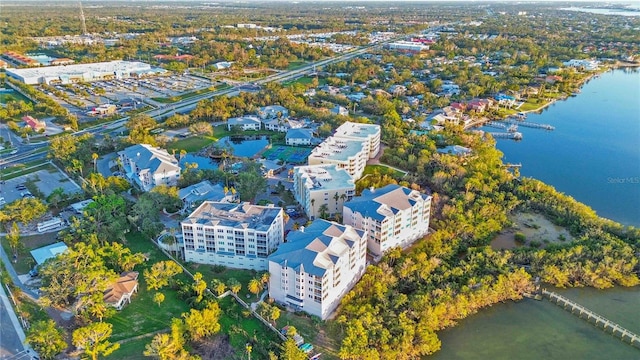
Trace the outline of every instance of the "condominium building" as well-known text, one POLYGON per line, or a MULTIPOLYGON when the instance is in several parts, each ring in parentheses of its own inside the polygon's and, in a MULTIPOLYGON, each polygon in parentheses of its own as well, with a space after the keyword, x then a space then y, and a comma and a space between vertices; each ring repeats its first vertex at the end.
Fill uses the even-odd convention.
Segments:
POLYGON ((399 185, 391 184, 382 188, 364 190, 361 196, 354 198, 344 204, 343 215, 343 224, 368 231, 368 249, 375 256, 381 256, 389 249, 399 246, 405 248, 428 233, 431 202, 431 196, 399 185))
POLYGON ((334 137, 357 140, 365 142, 365 145, 368 150, 368 157, 373 158, 377 155, 380 149, 381 131, 380 125, 349 122, 345 122, 341 126, 337 128, 334 134, 334 137))
POLYGON ((296 200, 300 203, 308 217, 311 219, 321 216, 323 211, 327 211, 327 215, 332 216, 338 213, 342 213, 344 202, 351 199, 355 194, 355 182, 349 173, 344 169, 340 168, 334 164, 329 165, 323 165, 301 166, 294 168, 294 193, 296 200))
POLYGON ((334 164, 341 168, 345 169, 356 181, 362 176, 368 158, 369 152, 368 142, 333 136, 326 139, 314 149, 312 151, 308 158, 308 165, 334 164))
POLYGON ((176 158, 163 149, 157 148, 147 144, 138 144, 129 147, 117 153, 127 178, 140 186, 142 190, 147 191, 158 185, 176 185, 181 171, 176 158))
POLYGON ((275 250, 282 243, 284 235, 283 214, 282 208, 271 206, 260 206, 247 203, 237 204, 205 201, 181 223, 183 239, 184 260, 203 264, 220 265, 236 268, 263 270, 268 268, 267 256, 275 250))
POLYGON ((325 319, 335 310, 344 295, 354 286, 364 273, 366 265, 366 249, 367 239, 366 232, 332 222, 317 219, 310 226, 288 234, 287 242, 281 245, 278 250, 269 256, 269 296, 277 302, 325 319))

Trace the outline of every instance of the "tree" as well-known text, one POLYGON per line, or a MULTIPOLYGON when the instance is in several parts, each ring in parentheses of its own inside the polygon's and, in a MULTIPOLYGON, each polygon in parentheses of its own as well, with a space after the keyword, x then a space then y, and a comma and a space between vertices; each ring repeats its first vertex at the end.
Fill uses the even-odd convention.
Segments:
POLYGON ((130 119, 125 126, 129 129, 129 133, 128 142, 132 144, 148 144, 154 146, 156 145, 156 141, 149 131, 157 127, 157 123, 153 118, 148 115, 144 114, 137 114, 130 118, 130 119))
POLYGON ((153 299, 154 303, 156 303, 160 308, 160 306, 165 299, 165 295, 163 293, 157 292, 156 294, 155 292, 153 299))
POLYGON ((158 290, 167 285, 173 276, 183 272, 182 267, 174 261, 169 260, 156 263, 149 269, 145 269, 143 273, 147 286, 148 290, 158 290))
POLYGON ((85 208, 85 218, 93 233, 98 235, 99 240, 104 241, 121 238, 128 232, 129 228, 126 215, 127 211, 126 203, 124 198, 118 195, 103 195, 94 197, 94 201, 85 208))
POLYGON ((237 294, 241 289, 242 285, 235 278, 231 278, 228 280, 227 287, 235 294, 237 294))
POLYGON ((218 279, 213 279, 211 285, 211 286, 217 294, 219 296, 223 294, 226 290, 226 286, 223 282, 218 279))
POLYGON ((53 358, 68 347, 61 330, 57 328, 56 323, 50 319, 43 321, 39 321, 32 324, 27 335, 26 340, 31 346, 40 356, 40 358, 47 360, 53 358))
POLYGON ((26 224, 35 219, 39 218, 46 213, 47 207, 42 200, 35 198, 22 198, 6 205, 0 212, 0 218, 3 221, 19 221, 26 224))
POLYGON ((92 157, 94 165, 94 172, 97 172, 97 161, 99 157, 100 156, 96 153, 92 153, 92 157))
POLYGON ((195 302, 198 303, 202 300, 207 287, 206 281, 203 280, 203 276, 200 272, 196 272, 193 277, 194 281, 192 284, 192 289, 196 295, 195 302))
POLYGON ((328 205, 326 204, 322 204, 319 209, 320 217, 320 218, 325 219, 327 219, 329 214, 328 207, 328 205))
POLYGON ((248 286, 248 290, 252 293, 256 295, 256 298, 258 298, 259 293, 262 289, 263 287, 263 283, 258 279, 254 278, 249 281, 248 286))
POLYGON ((257 195, 266 191, 267 185, 267 181, 258 170, 250 169, 247 171, 243 171, 239 174, 237 178, 236 185, 237 190, 240 194, 240 199, 243 201, 253 201, 257 195))
POLYGON ((218 332, 221 327, 219 323, 219 319, 221 314, 221 310, 217 302, 211 302, 202 310, 191 309, 189 313, 184 313, 183 316, 185 325, 192 340, 198 340, 218 332))
POLYGON ((205 121, 201 122, 198 122, 194 124, 189 127, 189 131, 195 134, 202 135, 206 135, 210 136, 214 134, 214 130, 212 126, 209 122, 203 122, 205 121))
POLYGON ((106 356, 110 354, 119 348, 120 344, 116 343, 112 344, 108 340, 112 332, 112 324, 101 322, 93 323, 87 326, 76 329, 72 335, 72 341, 75 346, 83 351, 87 357, 93 360, 97 360, 99 355, 106 356))
POLYGON ((280 309, 276 306, 272 306, 270 310, 269 317, 273 322, 276 322, 279 318, 281 314, 281 313, 280 309))
POLYGON ((298 347, 293 339, 289 338, 283 343, 282 347, 282 351, 280 356, 280 360, 307 360, 308 356, 298 347))
POLYGON ((21 244, 20 239, 20 230, 16 222, 13 222, 10 231, 6 234, 6 239, 14 254, 14 257, 17 257, 18 253, 18 249, 21 244))

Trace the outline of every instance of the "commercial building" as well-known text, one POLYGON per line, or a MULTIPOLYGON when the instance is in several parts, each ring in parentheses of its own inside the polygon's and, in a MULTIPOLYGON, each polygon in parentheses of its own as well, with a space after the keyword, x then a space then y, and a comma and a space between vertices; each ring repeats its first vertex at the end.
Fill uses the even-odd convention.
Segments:
POLYGON ((381 256, 389 249, 399 246, 405 248, 428 233, 431 204, 431 197, 418 191, 394 184, 390 184, 382 188, 376 189, 365 189, 361 195, 344 204, 343 215, 343 223, 368 232, 368 249, 375 256, 381 256))
POLYGON ((404 41, 398 41, 394 42, 383 45, 385 49, 393 50, 410 53, 418 53, 429 50, 429 46, 418 42, 404 41))
POLYGON ((352 176, 354 180, 358 180, 363 174, 369 154, 369 145, 367 141, 355 140, 333 136, 328 138, 316 147, 312 151, 308 158, 308 165, 335 164, 344 169, 352 176))
POLYGON ((180 175, 181 169, 176 158, 163 149, 157 148, 147 144, 138 144, 126 148, 118 153, 120 160, 127 178, 139 185, 143 191, 148 191, 158 185, 162 184, 171 186, 176 184, 180 175))
POLYGON ((267 256, 275 250, 282 243, 284 235, 283 210, 277 207, 252 205, 248 203, 239 204, 212 202, 207 201, 203 203, 181 223, 183 238, 183 248, 185 260, 204 264, 221 265, 236 268, 263 270, 268 268, 267 256))
POLYGON ((334 137, 363 141, 368 150, 368 158, 374 158, 378 154, 380 149, 381 131, 380 125, 349 122, 345 122, 341 126, 337 128, 334 134, 334 137))
POLYGON ((300 166, 294 168, 294 195, 296 199, 300 204, 309 218, 313 219, 321 215, 323 210, 330 216, 342 212, 344 201, 351 200, 355 193, 355 183, 353 179, 345 169, 339 168, 336 164, 326 165, 300 166), (322 209, 325 204, 326 209, 322 209))
POLYGON ((315 220, 309 227, 292 232, 288 235, 287 242, 281 245, 278 250, 269 256, 269 296, 277 302, 325 319, 335 310, 344 295, 357 283, 364 273, 366 265, 366 231, 357 230, 350 226, 346 226, 323 220, 315 220))
POLYGON ((136 77, 148 74, 164 73, 166 70, 152 67, 146 63, 117 60, 115 61, 86 64, 79 64, 19 69, 6 69, 7 76, 14 78, 26 84, 63 84, 127 78, 132 77, 136 77))
POLYGON ((34 118, 28 115, 21 118, 24 121, 25 127, 29 127, 32 131, 38 132, 46 130, 46 124, 44 121, 34 118))

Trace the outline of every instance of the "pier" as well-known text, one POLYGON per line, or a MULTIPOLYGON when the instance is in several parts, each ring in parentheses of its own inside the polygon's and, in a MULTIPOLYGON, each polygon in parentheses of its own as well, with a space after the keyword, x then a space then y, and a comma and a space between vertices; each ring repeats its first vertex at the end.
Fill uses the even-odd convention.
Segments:
POLYGON ((628 330, 612 321, 611 321, 580 305, 575 302, 564 297, 556 293, 542 289, 542 295, 548 297, 549 300, 566 309, 570 309, 571 313, 593 324, 598 327, 602 327, 604 331, 610 330, 611 334, 617 337, 624 342, 629 341, 630 345, 640 348, 640 336, 629 330, 628 330))
POLYGON ((512 124, 516 124, 516 125, 525 127, 542 129, 549 130, 555 130, 555 127, 552 126, 548 124, 541 124, 529 122, 521 121, 516 121, 512 119, 509 119, 508 122, 512 124))
POLYGON ((505 123, 494 121, 487 121, 489 122, 485 123, 485 126, 499 129, 506 130, 507 130, 507 126, 505 123))
POLYGON ((507 139, 518 140, 522 140, 523 136, 520 132, 486 132, 491 135, 496 139, 507 139))

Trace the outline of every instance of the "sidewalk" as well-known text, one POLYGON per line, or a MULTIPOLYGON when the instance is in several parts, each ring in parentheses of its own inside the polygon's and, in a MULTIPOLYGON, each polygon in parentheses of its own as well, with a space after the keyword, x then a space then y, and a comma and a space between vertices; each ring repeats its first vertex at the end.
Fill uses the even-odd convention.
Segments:
POLYGON ((24 343, 26 337, 21 325, 15 313, 10 300, 4 286, 4 284, 0 283, 0 301, 2 302, 0 305, 0 333, 1 337, 0 346, 0 358, 4 358, 9 352, 9 358, 24 351, 25 349, 24 343))

